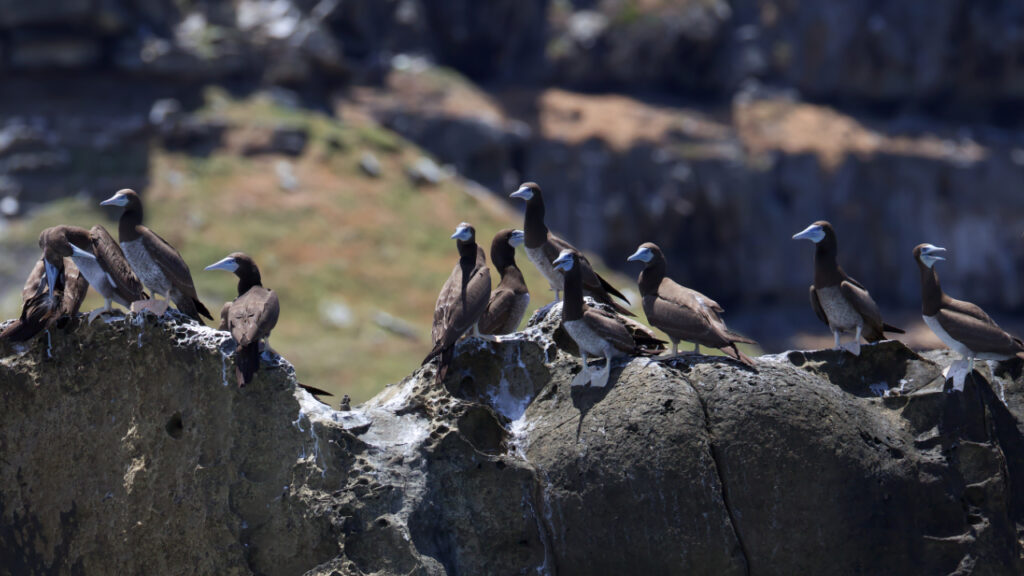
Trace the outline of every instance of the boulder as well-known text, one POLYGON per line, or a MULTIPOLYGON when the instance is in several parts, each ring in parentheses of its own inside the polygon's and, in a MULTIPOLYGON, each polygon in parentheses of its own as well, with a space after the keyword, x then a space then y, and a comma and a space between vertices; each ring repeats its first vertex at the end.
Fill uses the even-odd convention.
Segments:
POLYGON ((182 573, 347 575, 432 574, 1011 574, 1024 570, 1016 524, 1023 522, 1022 362, 980 367, 961 391, 948 387, 939 372, 949 355, 918 355, 893 342, 864 346, 860 358, 841 352, 795 352, 757 359, 755 370, 723 357, 693 356, 665 364, 639 357, 614 363, 608 388, 571 387, 581 360, 559 348, 560 305, 536 313, 524 331, 492 343, 470 338, 460 343, 446 382, 434 384, 434 365, 427 365, 362 405, 335 412, 298 387, 294 368, 278 356, 267 356, 253 384, 241 390, 230 384, 232 344, 227 334, 197 325, 175 313, 85 324, 81 319, 25 345, 0 344, 0 574, 182 573), (886 385, 863 389, 854 384, 878 379, 886 385))

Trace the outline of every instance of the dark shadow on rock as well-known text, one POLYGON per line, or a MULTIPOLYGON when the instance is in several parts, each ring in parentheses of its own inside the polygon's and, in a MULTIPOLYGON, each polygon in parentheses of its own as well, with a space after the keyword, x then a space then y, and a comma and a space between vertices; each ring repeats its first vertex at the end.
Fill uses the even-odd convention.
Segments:
MULTIPOLYGON (((1004 455, 1008 479, 1011 517, 1018 523, 1024 523, 1024 434, 1022 434, 1019 421, 992 388, 991 383, 983 378, 975 378, 976 373, 972 373, 972 379, 976 384, 976 388, 982 401, 987 409, 991 422, 990 428, 995 437, 994 439, 1004 455)), ((1015 363, 1020 367, 1021 361, 1015 363)))
POLYGON ((925 359, 899 341, 891 340, 862 346, 860 355, 856 356, 845 350, 828 349, 809 351, 791 351, 786 354, 787 360, 797 367, 822 376, 848 393, 861 397, 877 397, 892 389, 900 390, 905 394, 924 387, 942 373, 937 364, 925 359))
MULTIPOLYGON (((602 387, 596 387, 589 384, 582 386, 571 386, 570 395, 574 406, 579 412, 579 417, 577 421, 577 425, 576 438, 579 438, 583 422, 587 414, 592 408, 603 400, 616 384, 623 371, 624 367, 617 367, 614 362, 609 369, 610 372, 607 384, 602 387)), ((600 366, 604 364, 603 360, 597 364, 600 366)))

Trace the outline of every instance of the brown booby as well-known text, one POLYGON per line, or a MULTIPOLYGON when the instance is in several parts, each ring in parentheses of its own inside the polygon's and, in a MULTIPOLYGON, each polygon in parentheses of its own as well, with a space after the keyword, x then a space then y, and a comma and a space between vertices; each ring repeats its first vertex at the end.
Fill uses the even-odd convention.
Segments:
POLYGON ((71 259, 88 282, 105 299, 105 306, 89 313, 89 323, 99 314, 111 312, 111 303, 116 302, 126 308, 131 308, 131 303, 146 298, 142 285, 132 270, 120 247, 103 227, 98 225, 87 231, 83 228, 71 226, 61 226, 50 229, 55 249, 60 256, 71 259))
POLYGON ((951 298, 942 290, 934 264, 946 258, 940 256, 947 250, 928 244, 921 244, 914 248, 913 254, 920 270, 922 291, 922 312, 924 321, 940 340, 968 362, 968 372, 973 371, 975 360, 1006 360, 1016 357, 1024 359, 1024 342, 1003 330, 976 304, 951 298))
POLYGON ((530 296, 522 274, 515 261, 515 247, 522 245, 524 240, 524 231, 510 229, 504 229, 497 233, 493 239, 490 252, 492 264, 500 274, 500 282, 491 295, 486 309, 478 323, 480 333, 484 334, 503 335, 515 332, 520 324, 529 304, 530 296))
POLYGON ((21 314, 17 320, 6 327, 0 335, 0 340, 27 341, 53 326, 63 327, 67 317, 75 317, 87 293, 88 283, 73 262, 60 256, 54 241, 60 235, 55 231, 63 226, 44 229, 39 235, 39 244, 43 254, 31 272, 22 290, 23 304, 21 314))
POLYGON ((814 242, 816 246, 814 261, 814 281, 810 288, 810 302, 818 318, 830 327, 835 339, 835 348, 840 348, 840 333, 856 332, 856 337, 848 349, 859 356, 861 337, 872 343, 885 339, 883 332, 903 334, 903 330, 884 323, 880 311, 864 286, 846 274, 837 262, 837 244, 835 232, 828 221, 817 221, 793 236, 793 239, 805 239, 814 242))
POLYGON ((564 275, 564 299, 562 303, 562 325, 579 347, 584 369, 572 382, 572 386, 583 385, 589 382, 596 387, 604 387, 608 382, 612 359, 624 356, 650 353, 638 344, 624 318, 614 313, 584 304, 583 284, 582 257, 576 250, 566 249, 561 252, 553 263, 554 269, 564 275), (587 361, 589 355, 605 357, 605 368, 596 374, 591 374, 587 361))
POLYGON ((660 248, 655 243, 644 243, 626 260, 644 262, 645 266, 639 276, 638 282, 644 311, 649 323, 667 334, 672 344, 672 354, 668 359, 678 356, 678 341, 683 340, 694 343, 694 354, 700 354, 700 345, 718 348, 734 359, 753 367, 755 362, 737 348, 736 343, 756 344, 756 342, 729 330, 719 315, 724 311, 718 303, 701 293, 678 284, 666 276, 666 260, 660 248))
POLYGON ((444 380, 454 353, 455 344, 463 334, 472 329, 475 335, 479 336, 477 322, 487 307, 491 290, 491 279, 484 252, 475 242, 475 229, 469 223, 461 223, 451 237, 457 240, 457 246, 460 257, 439 294, 435 308, 432 329, 433 348, 423 361, 423 366, 436 357, 441 357, 436 377, 438 384, 444 380))
POLYGON ((260 271, 254 261, 246 253, 234 252, 223 259, 205 268, 205 270, 225 270, 233 273, 238 277, 237 292, 238 296, 222 309, 222 324, 231 335, 236 344, 235 358, 237 383, 240 389, 250 383, 259 367, 260 361, 259 345, 261 340, 269 351, 269 337, 278 320, 280 310, 278 297, 275 292, 262 287, 260 271))
POLYGON ((161 295, 173 302, 181 312, 202 323, 200 314, 212 320, 210 313, 198 298, 188 266, 177 250, 162 238, 143 224, 143 208, 141 200, 135 192, 129 189, 123 189, 100 204, 104 206, 116 206, 125 207, 119 222, 119 241, 127 260, 143 284, 153 292, 154 297, 161 295))
POLYGON ((614 302, 612 295, 629 305, 628 299, 595 271, 587 259, 569 243, 549 231, 545 223, 545 207, 541 188, 536 183, 528 182, 521 185, 510 197, 526 200, 526 210, 524 218, 525 250, 528 257, 546 279, 554 292, 556 302, 560 299, 564 281, 563 276, 555 270, 553 263, 563 250, 573 250, 580 254, 578 258, 584 294, 592 297, 595 301, 610 305, 621 314, 635 316, 631 311, 614 302))

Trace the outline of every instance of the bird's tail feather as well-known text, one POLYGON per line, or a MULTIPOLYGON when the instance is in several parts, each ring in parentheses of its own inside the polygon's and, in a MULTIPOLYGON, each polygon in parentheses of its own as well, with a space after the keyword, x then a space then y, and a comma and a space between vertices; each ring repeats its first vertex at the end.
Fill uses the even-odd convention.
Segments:
POLYGON ((898 334, 905 334, 905 330, 883 323, 883 331, 898 334))
MULTIPOLYGON (((606 280, 606 279, 594 272, 603 288, 611 295, 621 300, 627 304, 630 304, 629 300, 619 291, 606 280)), ((631 312, 629 315, 632 316, 631 312)))
POLYGON ((752 368, 755 368, 755 364, 753 359, 746 355, 735 346, 735 344, 731 344, 730 346, 721 348, 720 350, 730 357, 752 368))
MULTIPOLYGON (((193 304, 196 311, 200 314, 208 319, 213 320, 213 318, 210 312, 200 300, 196 299, 192 299, 193 304)), ((197 318, 201 323, 203 322, 197 318)))
POLYGON ((247 345, 238 347, 235 354, 236 374, 236 378, 239 388, 244 387, 250 383, 259 367, 260 358, 258 341, 247 345))

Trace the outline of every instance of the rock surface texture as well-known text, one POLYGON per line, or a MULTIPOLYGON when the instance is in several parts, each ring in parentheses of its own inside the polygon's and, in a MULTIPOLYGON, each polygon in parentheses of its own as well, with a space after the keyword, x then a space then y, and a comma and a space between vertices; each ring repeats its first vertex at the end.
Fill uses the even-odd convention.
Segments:
POLYGON ((865 347, 860 358, 834 351, 796 352, 758 359, 756 372, 722 357, 691 357, 669 365, 638 358, 615 365, 607 389, 569 387, 580 361, 562 348, 558 307, 537 314, 526 331, 497 344, 464 340, 444 386, 433 386, 431 365, 348 412, 334 412, 298 388, 291 365, 273 356, 244 391, 228 385, 230 343, 225 334, 168 319, 141 318, 73 327, 19 348, 0 349, 0 574, 304 574, 325 576, 379 574, 1021 574, 1024 570, 1019 526, 1024 522, 1024 381, 1020 362, 984 368, 961 391, 947 390, 940 369, 951 360, 946 353, 919 356, 894 341, 865 347))

